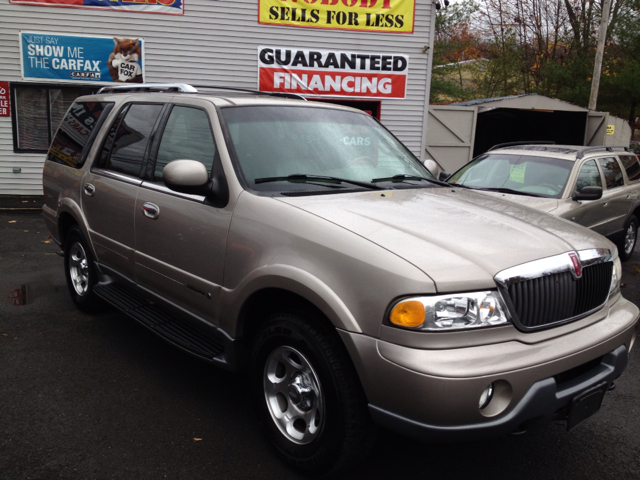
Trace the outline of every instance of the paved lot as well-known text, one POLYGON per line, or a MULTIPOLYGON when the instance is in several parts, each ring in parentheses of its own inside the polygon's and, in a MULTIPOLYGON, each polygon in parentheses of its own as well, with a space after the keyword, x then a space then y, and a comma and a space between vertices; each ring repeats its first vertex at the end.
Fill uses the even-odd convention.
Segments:
MULTIPOLYGON (((178 351, 113 309, 91 317, 76 310, 68 297, 61 261, 38 213, 0 212, 0 479, 206 479, 288 479, 301 478, 276 459, 254 421, 242 376, 221 371, 178 351), (28 305, 12 306, 10 292, 27 284, 28 305)), ((382 432, 369 461, 343 478, 384 479, 388 478, 633 479, 640 479, 640 348, 635 348, 627 371, 617 382, 617 389, 606 397, 600 412, 569 434, 557 423, 523 436, 454 445, 434 445, 415 442, 388 432, 382 432)), ((640 251, 624 267, 624 296, 640 305, 640 251)))

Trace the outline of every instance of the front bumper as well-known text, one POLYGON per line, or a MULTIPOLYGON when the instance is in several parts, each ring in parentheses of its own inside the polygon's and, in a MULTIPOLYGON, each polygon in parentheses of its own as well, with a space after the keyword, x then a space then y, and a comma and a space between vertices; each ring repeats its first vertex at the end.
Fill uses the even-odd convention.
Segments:
POLYGON ((421 440, 456 441, 464 441, 521 432, 552 420, 562 420, 568 417, 571 400, 582 392, 605 382, 608 388, 625 369, 628 359, 627 348, 623 345, 601 358, 601 362, 589 371, 569 381, 560 383, 553 377, 547 378, 534 383, 515 408, 505 415, 482 423, 451 426, 440 426, 417 422, 372 405, 368 406, 375 422, 382 426, 407 436, 421 440))
POLYGON ((556 332, 552 337, 549 330, 537 337, 529 335, 494 344, 439 348, 418 348, 399 345, 363 335, 340 331, 341 336, 351 355, 368 399, 371 415, 377 423, 406 435, 427 440, 461 441, 522 431, 549 420, 565 418, 573 397, 596 385, 606 388, 621 374, 626 366, 630 349, 637 334, 639 310, 635 305, 619 296, 594 317, 587 318, 556 332), (496 386, 493 399, 485 409, 479 410, 479 399, 485 388, 492 383, 496 386))

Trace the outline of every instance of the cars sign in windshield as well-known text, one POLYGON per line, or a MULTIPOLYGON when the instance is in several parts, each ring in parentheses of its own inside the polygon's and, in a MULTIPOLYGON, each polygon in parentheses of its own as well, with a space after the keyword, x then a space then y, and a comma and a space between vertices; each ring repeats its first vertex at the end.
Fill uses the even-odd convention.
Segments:
POLYGON ((474 160, 453 174, 447 181, 450 183, 476 189, 491 190, 520 194, 553 198, 560 198, 564 189, 573 165, 572 161, 545 157, 518 155, 488 154, 474 160))
POLYGON ((250 107, 226 107, 221 110, 242 175, 251 189, 265 191, 287 191, 329 189, 340 190, 358 188, 357 182, 366 182, 361 187, 376 188, 372 180, 389 179, 388 183, 381 182, 384 188, 419 187, 433 187, 434 183, 421 181, 425 179, 435 180, 426 168, 392 135, 367 114, 343 110, 314 107, 254 106, 250 107), (329 178, 345 180, 337 183, 324 181, 329 178))

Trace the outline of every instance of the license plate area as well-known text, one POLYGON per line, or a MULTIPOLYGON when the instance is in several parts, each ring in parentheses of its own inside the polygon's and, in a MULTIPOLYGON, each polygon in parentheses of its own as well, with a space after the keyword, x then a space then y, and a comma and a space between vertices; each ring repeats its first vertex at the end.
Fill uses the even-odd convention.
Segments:
POLYGON ((607 382, 603 382, 580 393, 573 398, 569 407, 569 411, 567 423, 567 430, 571 430, 580 423, 594 414, 599 410, 605 393, 606 393, 608 386, 607 382))

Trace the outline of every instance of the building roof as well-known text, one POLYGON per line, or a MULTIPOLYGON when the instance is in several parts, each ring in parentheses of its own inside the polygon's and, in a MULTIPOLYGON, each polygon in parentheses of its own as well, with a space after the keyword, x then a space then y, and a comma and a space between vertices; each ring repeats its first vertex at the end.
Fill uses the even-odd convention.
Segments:
POLYGON ((553 110, 583 112, 587 113, 589 110, 585 108, 577 106, 565 101, 533 93, 534 94, 524 94, 509 96, 477 99, 451 104, 458 106, 479 106, 479 112, 500 108, 507 108, 526 109, 555 111, 553 110))

